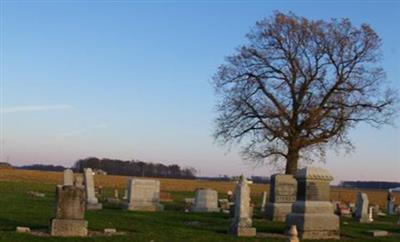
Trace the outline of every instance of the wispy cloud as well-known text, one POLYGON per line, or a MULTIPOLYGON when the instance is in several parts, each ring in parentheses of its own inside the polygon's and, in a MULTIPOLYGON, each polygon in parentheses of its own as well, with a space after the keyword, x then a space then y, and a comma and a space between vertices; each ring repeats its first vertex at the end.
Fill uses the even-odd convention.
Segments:
POLYGON ((80 129, 66 132, 60 133, 58 137, 61 138, 65 138, 74 136, 81 135, 85 133, 89 132, 93 130, 104 128, 106 128, 108 125, 104 123, 100 123, 102 124, 98 124, 88 127, 87 127, 80 129))
POLYGON ((73 107, 70 105, 29 105, 25 106, 20 106, 8 107, 0 108, 0 113, 11 113, 30 112, 51 111, 58 110, 70 109, 73 107))

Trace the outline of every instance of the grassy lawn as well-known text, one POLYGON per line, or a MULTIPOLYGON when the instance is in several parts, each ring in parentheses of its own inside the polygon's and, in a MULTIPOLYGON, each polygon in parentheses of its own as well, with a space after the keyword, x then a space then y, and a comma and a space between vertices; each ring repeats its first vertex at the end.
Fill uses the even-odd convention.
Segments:
MULTIPOLYGON (((110 241, 164 242, 179 241, 185 242, 194 241, 220 242, 225 241, 286 241, 285 239, 273 238, 238 238, 225 233, 229 225, 229 216, 221 213, 207 214, 182 213, 184 197, 194 197, 192 192, 171 192, 175 202, 165 203, 165 212, 127 212, 108 204, 104 204, 104 209, 100 211, 87 211, 86 218, 89 222, 89 229, 95 231, 101 231, 105 228, 115 228, 119 231, 125 231, 126 235, 109 237, 65 238, 39 237, 31 235, 15 233, 15 226, 27 226, 34 230, 47 230, 49 221, 54 214, 54 185, 46 184, 14 182, 0 182, 0 241, 8 242, 19 241, 110 241), (37 191, 45 193, 46 197, 42 198, 30 197, 25 193, 29 191, 37 191)), ((387 217, 378 220, 372 224, 364 225, 357 224, 351 220, 345 220, 348 224, 341 224, 342 241, 362 242, 367 241, 400 241, 400 226, 395 225, 396 217, 387 217), (374 239, 364 234, 365 229, 382 229, 395 234, 387 238, 374 239)), ((285 227, 284 223, 273 223, 261 218, 260 213, 255 213, 254 224, 258 232, 283 233, 285 227)), ((105 189, 104 196, 112 196, 112 189, 105 189)), ((123 194, 121 189, 120 194, 123 194)))

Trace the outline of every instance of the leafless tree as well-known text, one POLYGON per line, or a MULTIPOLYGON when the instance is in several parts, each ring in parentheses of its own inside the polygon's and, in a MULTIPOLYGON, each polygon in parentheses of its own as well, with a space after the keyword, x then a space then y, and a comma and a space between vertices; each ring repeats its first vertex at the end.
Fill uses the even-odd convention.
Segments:
POLYGON ((384 70, 380 67, 381 53, 381 39, 368 24, 363 24, 359 27, 353 26, 348 19, 325 21, 311 21, 292 13, 286 14, 277 12, 271 17, 259 21, 247 36, 248 43, 238 48, 236 53, 226 58, 226 63, 220 66, 213 79, 218 98, 215 138, 224 144, 237 143, 244 145, 242 154, 245 158, 253 161, 286 162, 286 174, 295 174, 298 168, 298 160, 324 158, 327 147, 350 147, 351 143, 348 137, 348 131, 360 122, 366 122, 374 126, 380 126, 391 122, 396 113, 397 93, 387 85, 384 70))

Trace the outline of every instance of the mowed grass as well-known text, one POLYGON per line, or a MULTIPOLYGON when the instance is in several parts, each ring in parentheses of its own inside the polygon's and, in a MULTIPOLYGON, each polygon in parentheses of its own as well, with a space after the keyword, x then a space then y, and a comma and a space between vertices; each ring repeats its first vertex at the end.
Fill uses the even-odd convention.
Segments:
MULTIPOLYGON (((280 238, 239 238, 226 233, 230 223, 228 215, 221 213, 183 213, 183 198, 192 196, 193 192, 183 191, 170 192, 175 202, 164 203, 166 211, 160 212, 138 212, 124 211, 117 207, 109 204, 104 204, 104 209, 100 211, 89 211, 85 213, 91 231, 101 231, 105 228, 115 228, 126 233, 125 235, 108 237, 67 238, 45 237, 40 237, 27 234, 17 234, 15 230, 16 226, 27 226, 34 230, 47 231, 49 221, 54 214, 55 184, 14 181, 0 181, 0 242, 25 241, 89 241, 152 242, 174 242, 203 241, 207 242, 236 241, 265 241, 278 242, 287 240, 280 238), (27 196, 27 191, 36 191, 46 193, 45 198, 27 196)), ((372 224, 362 225, 347 219, 347 224, 341 223, 342 241, 362 242, 367 241, 376 241, 391 242, 400 241, 400 226, 395 225, 396 217, 392 216, 381 219, 372 224), (380 239, 374 239, 364 234, 365 229, 383 229, 391 232, 392 236, 380 239)), ((262 218, 257 207, 254 219, 254 224, 258 232, 263 232, 283 234, 285 227, 285 223, 272 223, 262 218)), ((113 188, 106 188, 103 196, 111 196, 113 188)), ((259 195, 252 198, 259 205, 259 195)))

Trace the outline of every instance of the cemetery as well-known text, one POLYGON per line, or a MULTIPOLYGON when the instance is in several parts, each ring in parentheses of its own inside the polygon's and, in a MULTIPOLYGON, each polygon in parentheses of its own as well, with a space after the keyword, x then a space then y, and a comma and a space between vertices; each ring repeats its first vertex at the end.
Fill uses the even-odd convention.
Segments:
POLYGON ((64 1, 32 0, 24 1, 0 0, 1 20, 0 37, 0 242, 307 242, 400 242, 400 199, 399 124, 400 110, 399 33, 400 1, 281 1, 225 1, 193 0, 189 1, 83 0, 64 1))
MULTIPOLYGON (((275 182, 275 186, 280 183, 283 188, 271 188, 266 185, 249 184, 244 176, 223 189, 219 188, 223 182, 197 184, 201 186, 207 184, 208 188, 183 191, 164 186, 170 180, 144 179, 129 179, 117 186, 110 185, 117 177, 102 175, 93 175, 94 184, 73 185, 82 174, 67 171, 62 173, 48 172, 31 172, 0 170, 0 241, 58 241, 62 236, 64 241, 88 241, 86 237, 93 238, 97 241, 243 241, 297 241, 352 241, 356 242, 373 241, 400 241, 400 224, 397 224, 400 215, 394 212, 390 216, 386 210, 387 206, 381 205, 380 211, 372 214, 372 207, 367 204, 367 193, 372 195, 374 205, 377 197, 387 198, 385 191, 377 196, 367 190, 365 194, 354 191, 354 199, 341 201, 342 207, 354 202, 353 215, 347 216, 340 216, 334 204, 340 202, 330 198, 335 195, 329 187, 331 176, 328 171, 312 167, 302 170, 295 176, 298 192, 291 211, 287 216, 286 221, 274 221, 262 207, 263 197, 270 201, 272 190, 293 191, 287 187, 287 183, 275 182), (101 181, 104 186, 101 196, 96 192, 92 198, 102 205, 101 209, 91 209, 85 191, 89 189, 87 185, 97 187, 101 181), (222 204, 227 201, 231 189, 234 204, 240 204, 233 207, 233 214, 225 213, 222 204), (185 200, 192 200, 193 210, 185 211, 185 200), (45 194, 43 196, 28 196, 29 191, 45 194), (35 181, 35 176, 49 177, 41 182, 35 181), (160 197, 160 193, 169 194, 164 202, 160 197), (121 200, 121 203, 108 202, 109 198, 121 200), (128 189, 128 196, 123 199, 124 189, 128 189), (368 220, 369 216, 373 216, 373 221, 368 220), (220 204, 220 199, 227 199, 220 204)), ((399 207, 400 193, 394 191, 390 198, 395 208, 399 207)))

